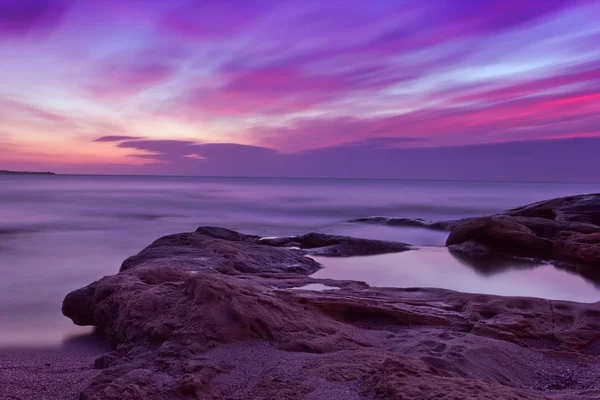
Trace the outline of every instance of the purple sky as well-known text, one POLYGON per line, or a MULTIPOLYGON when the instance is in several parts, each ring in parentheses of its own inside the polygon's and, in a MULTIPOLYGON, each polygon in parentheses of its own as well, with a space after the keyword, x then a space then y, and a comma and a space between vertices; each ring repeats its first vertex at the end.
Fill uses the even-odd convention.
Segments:
POLYGON ((334 0, 326 1, 259 0, 201 1, 177 0, 0 0, 0 169, 39 169, 70 173, 90 173, 418 178, 458 179, 600 180, 596 155, 600 149, 600 0, 334 0))

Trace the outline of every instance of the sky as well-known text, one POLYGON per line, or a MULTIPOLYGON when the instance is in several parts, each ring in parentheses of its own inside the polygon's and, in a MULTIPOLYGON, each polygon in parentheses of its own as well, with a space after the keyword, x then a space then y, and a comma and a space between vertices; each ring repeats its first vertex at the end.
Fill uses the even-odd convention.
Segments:
POLYGON ((61 173, 272 176, 600 181, 596 160, 600 143, 600 0, 137 0, 0 0, 0 169, 49 170, 61 173))

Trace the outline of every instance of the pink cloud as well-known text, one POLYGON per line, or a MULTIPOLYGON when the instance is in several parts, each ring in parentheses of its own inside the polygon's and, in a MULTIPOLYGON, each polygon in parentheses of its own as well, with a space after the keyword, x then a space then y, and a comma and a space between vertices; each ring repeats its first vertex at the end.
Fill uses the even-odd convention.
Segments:
POLYGON ((351 117, 298 119, 291 122, 286 127, 257 127, 248 132, 248 138, 258 139, 259 143, 291 152, 318 147, 326 147, 378 136, 397 137, 417 137, 430 139, 429 145, 444 143, 494 142, 542 137, 551 137, 554 133, 560 137, 574 137, 580 133, 600 130, 600 98, 600 91, 580 91, 576 92, 523 98, 487 105, 464 106, 451 109, 441 108, 422 109, 418 111, 390 117, 364 118, 351 117))
POLYGON ((182 99, 177 99, 174 107, 182 107, 184 113, 195 115, 239 116, 255 114, 282 114, 312 109, 328 102, 348 96, 384 88, 390 84, 400 82, 408 78, 400 71, 388 71, 386 67, 377 65, 356 68, 340 73, 317 73, 310 71, 302 65, 292 65, 291 63, 256 69, 228 68, 221 72, 221 76, 226 82, 222 87, 214 89, 199 88, 190 90, 182 99))
MULTIPOLYGON (((214 142, 235 136, 242 143, 297 154, 313 149, 333 148, 354 154, 359 149, 413 148, 500 142, 541 138, 589 137, 599 132, 600 76, 596 40, 594 11, 599 10, 596 1, 550 0, 546 1, 482 0, 397 1, 375 0, 371 3, 358 1, 228 0, 223 1, 147 0, 142 8, 135 2, 88 0, 79 3, 66 0, 20 1, 0 0, 0 37, 0 52, 11 68, 0 80, 0 98, 20 98, 22 102, 0 107, 0 121, 11 128, 11 142, 47 136, 40 149, 52 142, 51 136, 66 135, 81 146, 95 146, 103 153, 118 143, 118 157, 132 150, 128 162, 188 163, 209 161, 212 154, 242 154, 229 142, 227 151, 195 142, 172 141, 178 137, 200 137, 214 142), (13 39, 39 32, 52 33, 43 42, 23 41, 14 46, 13 39), (143 139, 163 135, 163 143, 143 139), (167 126, 170 130, 156 133, 159 126, 167 126), (146 125, 152 132, 136 132, 146 125), (37 65, 44 66, 42 80, 37 65), (83 92, 86 101, 78 102, 83 92)), ((280 160, 281 154, 260 153, 270 160, 280 160)), ((220 168, 229 168, 222 159, 220 168)))
POLYGON ((131 63, 113 63, 104 66, 99 69, 94 77, 94 81, 86 87, 92 95, 99 98, 115 98, 132 96, 138 94, 155 86, 165 82, 173 76, 176 70, 173 65, 165 64, 158 62, 135 62, 131 63))
POLYGON ((188 141, 136 141, 118 146, 154 153, 141 155, 149 163, 136 167, 134 173, 143 173, 173 175, 335 177, 374 178, 469 179, 538 180, 593 181, 598 179, 594 167, 597 163, 597 152, 600 147, 600 136, 579 139, 522 141, 464 146, 409 148, 394 147, 394 142, 387 139, 354 144, 350 146, 335 146, 289 154, 283 154, 265 147, 249 146, 231 143, 205 144, 188 141))
POLYGON ((119 142, 144 139, 143 137, 137 136, 103 136, 94 140, 94 142, 119 142))

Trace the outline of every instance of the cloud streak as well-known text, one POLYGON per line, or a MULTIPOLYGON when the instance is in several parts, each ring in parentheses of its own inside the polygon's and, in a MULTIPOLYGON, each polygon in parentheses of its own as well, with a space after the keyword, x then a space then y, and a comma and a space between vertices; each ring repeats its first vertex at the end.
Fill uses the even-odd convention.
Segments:
POLYGON ((135 140, 139 140, 144 139, 143 137, 135 136, 105 136, 97 138, 93 141, 96 142, 106 142, 110 143, 115 142, 121 142, 135 140))
POLYGON ((493 180, 532 181, 597 181, 597 150, 600 145, 600 137, 588 138, 551 140, 535 140, 464 146, 407 148, 397 147, 398 141, 385 138, 294 153, 282 153, 270 148, 229 143, 211 144, 172 140, 140 140, 118 143, 119 147, 144 152, 133 156, 146 159, 149 163, 136 167, 135 173, 175 175, 298 177, 320 177, 416 179, 493 180))
POLYGON ((3 73, 0 77, 0 121, 12 144, 38 147, 22 160, 110 159, 119 166, 144 164, 154 169, 184 166, 198 172, 197 164, 216 174, 244 171, 248 162, 266 174, 274 167, 301 176, 300 171, 287 169, 288 164, 305 170, 305 175, 322 174, 321 168, 340 174, 360 169, 335 167, 315 157, 335 157, 352 163, 360 153, 384 175, 382 160, 437 149, 468 147, 483 153, 520 150, 500 143, 535 141, 600 137, 600 52, 598 48, 600 3, 594 0, 484 1, 441 0, 433 2, 376 0, 372 2, 299 0, 139 1, 0 0, 0 57, 3 61, 3 73))

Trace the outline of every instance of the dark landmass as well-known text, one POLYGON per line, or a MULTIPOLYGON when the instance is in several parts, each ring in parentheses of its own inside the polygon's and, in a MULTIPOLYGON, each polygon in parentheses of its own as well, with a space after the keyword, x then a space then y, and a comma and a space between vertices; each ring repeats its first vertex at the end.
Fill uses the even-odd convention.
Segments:
POLYGON ((0 175, 56 175, 55 173, 51 172, 38 172, 20 171, 16 171, 0 170, 0 175))
MULTIPOLYGON (((369 287, 366 283, 313 278, 308 276, 320 266, 306 254, 341 256, 410 250, 407 244, 314 234, 282 238, 262 238, 215 227, 200 227, 196 232, 171 235, 160 239, 122 264, 121 271, 66 295, 62 312, 78 324, 102 327, 114 350, 94 361, 99 373, 81 394, 81 400, 152 399, 465 399, 565 400, 600 398, 600 305, 530 298, 471 294, 428 288, 403 289, 369 287), (327 285, 330 290, 320 291, 302 289, 309 284, 327 285)), ((587 268, 600 265, 594 261, 599 195, 590 195, 551 200, 482 219, 461 220, 451 224, 450 246, 465 257, 482 253, 593 261, 587 268)))

